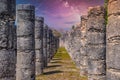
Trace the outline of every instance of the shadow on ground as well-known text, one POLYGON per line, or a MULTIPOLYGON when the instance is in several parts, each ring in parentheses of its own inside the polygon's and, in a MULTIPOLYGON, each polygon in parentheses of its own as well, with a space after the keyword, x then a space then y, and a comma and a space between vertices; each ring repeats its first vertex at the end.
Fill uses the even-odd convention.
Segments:
POLYGON ((53 71, 45 72, 44 75, 52 75, 53 74, 62 73, 62 71, 56 70, 57 71, 53 71))
POLYGON ((53 61, 49 63, 54 63, 52 64, 57 63, 61 63, 61 61, 53 61))
POLYGON ((79 70, 80 69, 77 69, 69 56, 66 50, 64 49, 66 48, 60 48, 54 57, 50 62, 48 65, 49 66, 44 69, 44 74, 42 75, 38 75, 36 78, 36 80, 87 80, 87 78, 85 77, 81 77, 79 73, 80 73, 79 70))
POLYGON ((58 60, 62 60, 59 58, 54 58, 52 59, 53 61, 58 60))
POLYGON ((47 68, 59 67, 62 65, 49 65, 51 66, 47 66, 47 68))

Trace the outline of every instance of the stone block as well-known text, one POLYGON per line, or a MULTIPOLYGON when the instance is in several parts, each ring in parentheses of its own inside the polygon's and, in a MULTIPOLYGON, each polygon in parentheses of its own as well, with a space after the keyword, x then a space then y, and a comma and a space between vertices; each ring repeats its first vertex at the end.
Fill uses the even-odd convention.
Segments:
POLYGON ((90 59, 99 60, 101 60, 99 59, 104 60, 106 56, 106 50, 105 45, 88 45, 87 47, 87 51, 89 58, 90 59))
POLYGON ((104 60, 95 61, 88 59, 88 66, 89 64, 88 69, 88 74, 91 75, 103 75, 104 74, 105 76, 106 72, 106 68, 105 65, 106 67, 105 62, 104 60))
POLYGON ((20 50, 33 50, 35 48, 35 44, 34 39, 33 37, 17 37, 17 49, 20 50))

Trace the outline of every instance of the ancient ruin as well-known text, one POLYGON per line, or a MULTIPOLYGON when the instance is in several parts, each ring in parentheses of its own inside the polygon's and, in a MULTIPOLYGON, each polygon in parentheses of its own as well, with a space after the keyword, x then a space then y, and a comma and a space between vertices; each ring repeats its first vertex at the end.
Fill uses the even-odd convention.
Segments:
POLYGON ((43 55, 44 59, 44 67, 47 67, 47 36, 48 26, 46 25, 44 25, 43 32, 43 53, 44 57, 43 55))
POLYGON ((43 32, 44 18, 42 17, 38 17, 37 15, 35 22, 35 44, 36 58, 36 75, 42 74, 43 72, 44 65, 42 64, 44 64, 43 61, 44 60, 43 55, 43 32))
POLYGON ((16 40, 14 36, 15 34, 16 36, 15 32, 15 28, 14 24, 15 20, 15 0, 0 0, 0 80, 15 80, 15 75, 16 59, 16 53, 14 45, 16 41, 13 40, 16 40))
POLYGON ((81 58, 80 69, 80 75, 85 76, 87 76, 88 72, 87 70, 88 68, 88 59, 87 46, 87 22, 88 18, 87 15, 83 15, 82 17, 81 15, 81 37, 80 44, 81 42, 80 55, 81 53, 80 57, 81 56, 80 60, 81 58))
MULTIPOLYGON (((35 13, 35 9, 34 5, 28 4, 18 4, 16 8, 16 1, 14 0, 0 0, 0 80, 35 80, 38 75, 44 74, 44 69, 48 67, 48 62, 49 64, 55 55, 59 47, 65 47, 70 57, 79 71, 80 76, 87 77, 88 77, 88 80, 120 80, 120 63, 119 65, 120 57, 120 4, 120 0, 107 0, 107 8, 102 6, 100 6, 90 7, 88 10, 88 14, 84 15, 82 15, 80 19, 80 23, 72 27, 72 29, 61 34, 61 38, 54 32, 58 30, 56 30, 49 26, 50 25, 45 24, 45 20, 44 17, 36 16, 35 13)), ((54 72, 49 72, 49 74, 56 73, 54 72)), ((64 53, 59 51, 60 55, 64 53)), ((56 65, 59 66, 61 65, 56 65)))
POLYGON ((106 56, 107 72, 107 76, 106 80, 120 80, 120 70, 119 72, 120 68, 120 63, 119 65, 120 57, 120 13, 119 15, 120 11, 120 0, 109 0, 108 5, 108 23, 106 29, 106 38, 107 36, 106 40, 107 42, 106 49, 107 47, 106 52, 106 56))
POLYGON ((34 33, 35 25, 35 7, 33 5, 27 4, 20 4, 18 5, 17 6, 17 11, 16 15, 17 19, 17 59, 16 74, 16 80, 35 80, 35 41, 34 37, 35 37, 34 33))
POLYGON ((96 6, 98 7, 90 8, 90 10, 88 12, 87 29, 87 46, 88 62, 88 80, 106 80, 106 75, 105 77, 106 73, 105 59, 106 49, 105 47, 106 43, 106 37, 105 30, 106 32, 105 19, 105 11, 104 7, 96 6))

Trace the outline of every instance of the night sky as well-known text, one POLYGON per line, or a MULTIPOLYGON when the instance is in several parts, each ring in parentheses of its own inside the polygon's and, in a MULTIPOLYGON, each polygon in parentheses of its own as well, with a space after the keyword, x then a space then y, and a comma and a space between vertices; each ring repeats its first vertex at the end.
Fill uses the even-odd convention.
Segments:
POLYGON ((72 25, 80 22, 80 16, 86 14, 87 12, 88 7, 100 5, 103 5, 104 4, 104 0, 17 0, 17 4, 33 4, 36 8, 36 15, 39 16, 43 16, 45 19, 45 23, 49 25, 49 26, 54 28, 57 29, 62 30, 62 29, 66 30, 70 28, 72 25))

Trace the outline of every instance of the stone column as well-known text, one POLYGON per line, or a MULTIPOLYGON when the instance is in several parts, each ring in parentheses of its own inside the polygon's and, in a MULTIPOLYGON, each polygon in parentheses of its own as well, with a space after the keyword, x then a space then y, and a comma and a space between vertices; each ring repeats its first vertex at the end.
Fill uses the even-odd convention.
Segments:
POLYGON ((44 61, 44 67, 47 67, 47 34, 48 26, 46 24, 43 29, 43 49, 44 61))
POLYGON ((55 50, 55 45, 54 47, 55 39, 54 35, 53 33, 52 40, 52 58, 53 58, 55 50))
POLYGON ((57 50, 56 43, 57 45, 57 37, 55 35, 54 44, 54 56, 57 50))
POLYGON ((49 62, 50 62, 52 55, 52 32, 51 28, 49 32, 50 36, 49 35, 50 39, 50 53, 48 54, 50 54, 49 58, 50 56, 49 62))
POLYGON ((17 7, 17 15, 16 13, 17 21, 17 61, 16 76, 16 80, 35 80, 35 41, 34 36, 35 20, 35 7, 33 5, 27 4, 19 4, 17 7))
POLYGON ((16 60, 14 61, 17 61, 17 30, 16 32, 17 27, 15 26, 13 26, 13 47, 15 51, 14 50, 15 54, 16 57, 15 58, 16 60))
POLYGON ((53 33, 52 35, 52 31, 51 29, 51 33, 50 44, 50 53, 51 51, 50 55, 50 59, 52 59, 53 48, 53 44, 52 46, 53 43, 52 41, 53 33))
POLYGON ((44 18, 42 17, 36 17, 35 24, 35 44, 36 58, 36 75, 42 74, 43 72, 43 66, 44 68, 43 63, 43 32, 44 18))
POLYGON ((50 28, 48 28, 47 35, 47 58, 48 56, 47 61, 48 62, 50 62, 50 28))
MULTIPOLYGON (((81 45, 80 42, 81 38, 81 34, 80 27, 78 29, 74 30, 73 35, 72 33, 71 38, 74 38, 68 43, 72 43, 73 47, 72 51, 72 55, 73 57, 77 68, 80 68, 80 60, 81 62, 80 57, 80 49, 81 45)), ((69 46, 71 46, 70 44, 69 46)))
POLYGON ((54 36, 52 31, 51 38, 51 60, 53 58, 54 52, 54 36))
POLYGON ((80 54, 81 59, 80 57, 81 60, 79 61, 81 61, 80 66, 80 75, 83 76, 87 76, 88 70, 87 71, 88 67, 88 59, 87 61, 88 58, 86 50, 87 48, 86 49, 87 44, 86 31, 87 20, 87 16, 86 15, 82 15, 84 16, 81 16, 81 38, 80 43, 81 41, 80 45, 81 43, 80 52, 81 56, 80 54))
POLYGON ((58 40, 60 40, 58 36, 57 41, 57 45, 56 43, 57 47, 57 51, 58 50, 60 45, 59 46, 60 41, 58 40))
POLYGON ((13 32, 14 32, 13 28, 12 28, 15 21, 14 16, 15 18, 15 9, 16 3, 15 5, 15 0, 0 0, 0 80, 15 80, 15 70, 16 58, 15 54, 14 50, 15 52, 13 45, 14 47, 13 42, 13 32))
POLYGON ((105 11, 103 7, 97 6, 98 7, 94 7, 89 10, 88 14, 87 29, 87 52, 89 57, 88 58, 88 80, 106 80, 106 66, 105 61, 106 47, 105 49, 106 44, 105 35, 106 35, 105 30, 106 26, 105 25, 105 11))
POLYGON ((109 0, 108 5, 108 18, 107 33, 107 44, 106 55, 107 71, 107 79, 105 80, 120 80, 120 0, 109 0))
POLYGON ((54 35, 53 40, 53 50, 54 48, 53 53, 53 58, 56 52, 56 45, 55 47, 56 43, 56 37, 54 35))

